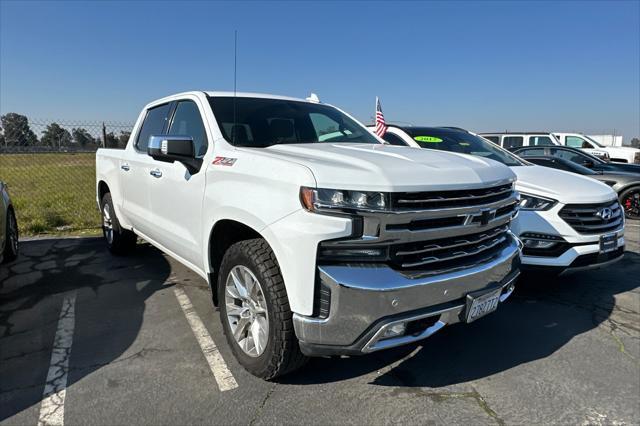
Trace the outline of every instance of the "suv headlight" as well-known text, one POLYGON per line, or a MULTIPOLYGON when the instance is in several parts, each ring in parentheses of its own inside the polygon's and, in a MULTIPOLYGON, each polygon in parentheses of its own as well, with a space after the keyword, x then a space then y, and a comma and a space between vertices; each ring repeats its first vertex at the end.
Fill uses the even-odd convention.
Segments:
POLYGON ((316 188, 301 187, 300 192, 300 199, 303 207, 309 211, 315 212, 319 210, 354 210, 385 211, 389 209, 389 194, 381 192, 358 191, 316 188))
POLYGON ((546 198, 520 192, 520 202, 519 206, 521 210, 530 210, 543 211, 548 210, 558 202, 555 200, 546 198))

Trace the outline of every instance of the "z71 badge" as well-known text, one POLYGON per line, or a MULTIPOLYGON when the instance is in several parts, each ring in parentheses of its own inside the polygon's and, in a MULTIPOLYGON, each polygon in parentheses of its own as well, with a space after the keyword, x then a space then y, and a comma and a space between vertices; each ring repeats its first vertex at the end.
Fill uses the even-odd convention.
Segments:
POLYGON ((237 159, 238 158, 220 157, 215 157, 212 163, 213 165, 232 166, 233 166, 237 159))

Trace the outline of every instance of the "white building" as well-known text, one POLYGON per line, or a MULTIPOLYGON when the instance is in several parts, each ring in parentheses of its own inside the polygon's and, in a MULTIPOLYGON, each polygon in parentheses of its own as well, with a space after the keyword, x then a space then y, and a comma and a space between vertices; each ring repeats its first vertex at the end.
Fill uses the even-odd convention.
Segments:
POLYGON ((623 142, 623 135, 587 135, 588 137, 601 144, 607 146, 622 146, 623 142))

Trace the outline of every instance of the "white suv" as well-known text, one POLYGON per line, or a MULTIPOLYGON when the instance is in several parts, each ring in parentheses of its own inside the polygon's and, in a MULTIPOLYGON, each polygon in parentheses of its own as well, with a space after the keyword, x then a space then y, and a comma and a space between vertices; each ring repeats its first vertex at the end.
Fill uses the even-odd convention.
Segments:
MULTIPOLYGON (((517 177, 516 188, 521 194, 520 213, 512 223, 512 230, 524 243, 522 261, 524 269, 562 273, 604 266, 621 258, 624 251, 624 216, 615 192, 606 185, 595 180, 575 174, 544 167, 533 165, 480 137, 463 129, 448 127, 389 126, 383 139, 391 144, 433 149, 477 156, 498 161, 510 167, 517 177)), ((523 139, 532 135, 519 134, 523 139)))
POLYGON ((604 159, 610 159, 610 161, 635 164, 640 164, 640 149, 629 147, 617 147, 605 146, 600 144, 586 135, 575 133, 562 133, 554 132, 553 134, 558 140, 560 144, 575 148, 581 149, 588 153, 604 159))

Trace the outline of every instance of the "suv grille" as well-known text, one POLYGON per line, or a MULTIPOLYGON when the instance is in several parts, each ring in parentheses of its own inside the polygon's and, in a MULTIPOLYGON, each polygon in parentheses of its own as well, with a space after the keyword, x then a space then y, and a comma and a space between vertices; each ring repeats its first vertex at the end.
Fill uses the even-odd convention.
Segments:
POLYGON ((590 234, 599 233, 616 230, 622 225, 623 221, 622 210, 618 201, 596 204, 569 204, 562 208, 559 213, 560 217, 572 227, 575 231, 585 234, 590 234))

